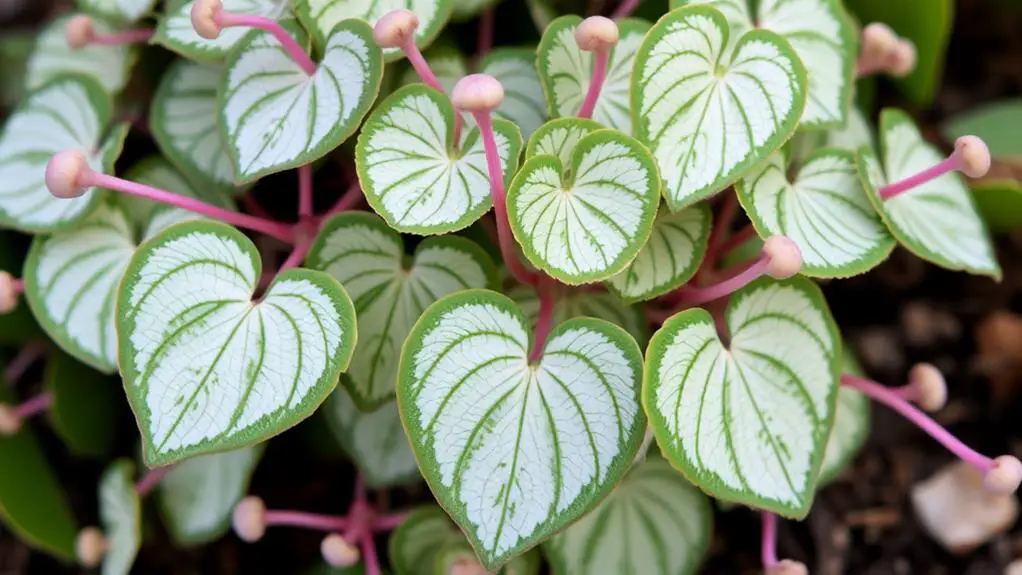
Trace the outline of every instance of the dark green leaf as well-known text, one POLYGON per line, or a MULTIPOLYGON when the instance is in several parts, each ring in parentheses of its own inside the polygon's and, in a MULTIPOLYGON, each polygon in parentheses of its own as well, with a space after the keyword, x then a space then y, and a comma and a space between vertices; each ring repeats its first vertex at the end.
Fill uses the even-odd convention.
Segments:
POLYGON ((55 399, 48 413, 52 426, 61 437, 71 452, 78 455, 98 458, 108 453, 114 436, 114 417, 116 404, 123 401, 117 381, 96 372, 59 351, 55 351, 50 354, 45 376, 45 385, 55 399))

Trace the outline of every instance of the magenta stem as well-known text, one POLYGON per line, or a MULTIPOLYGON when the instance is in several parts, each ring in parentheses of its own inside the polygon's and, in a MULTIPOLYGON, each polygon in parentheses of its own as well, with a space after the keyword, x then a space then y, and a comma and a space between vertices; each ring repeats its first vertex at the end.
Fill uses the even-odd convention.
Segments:
POLYGON ((303 262, 309 251, 313 242, 313 239, 307 239, 297 244, 294 248, 291 253, 281 266, 278 273, 300 266, 303 262))
POLYGON ((216 17, 216 23, 222 27, 249 27, 261 29, 272 34, 307 75, 312 76, 317 72, 317 65, 307 53, 279 23, 269 18, 255 15, 233 13, 221 10, 216 17))
POLYGON ((317 514, 299 511, 279 510, 268 510, 265 514, 265 521, 267 526, 291 526, 330 532, 337 532, 346 528, 349 524, 349 519, 345 517, 317 514))
POLYGON ((578 113, 578 117, 583 118, 591 118, 604 83, 610 54, 608 49, 604 48, 596 51, 594 58, 591 82, 581 108, 578 113))
POLYGON ((477 54, 480 59, 487 55, 492 48, 493 44, 494 32, 495 25, 494 8, 490 6, 480 14, 477 44, 477 54))
POLYGON ((941 162, 916 174, 897 182, 888 185, 881 188, 878 192, 881 198, 886 200, 933 180, 958 168, 958 158, 956 152, 941 162))
POLYGON ((708 244, 708 252, 716 252, 723 244, 727 238, 726 234, 737 211, 738 206, 737 195, 733 192, 728 192, 721 206, 720 212, 715 219, 713 228, 711 232, 708 244))
POLYGON ((711 248, 705 257, 705 260, 715 260, 726 255, 730 252, 744 243, 756 235, 756 231, 752 225, 748 225, 730 236, 716 247, 716 249, 711 248))
POLYGON ((241 202, 245 209, 253 215, 263 219, 272 220, 271 214, 264 208, 258 202, 250 192, 241 197, 241 202))
POLYGON ((910 404, 895 391, 877 383, 848 374, 842 374, 840 384, 857 389, 873 399, 896 411, 932 437, 955 455, 981 472, 986 473, 994 466, 994 461, 970 448, 921 411, 910 404))
POLYGON ((141 497, 145 497, 151 490, 157 486, 173 467, 173 465, 166 466, 148 470, 142 478, 138 482, 135 487, 136 493, 141 497))
POLYGON ((117 177, 89 170, 84 173, 79 183, 84 187, 100 187, 160 202, 224 221, 229 224, 267 234, 288 243, 292 242, 293 234, 291 226, 244 214, 234 212, 211 205, 198 200, 142 184, 122 179, 117 177))
POLYGON ((373 523, 373 531, 382 532, 393 530, 403 523, 409 517, 410 513, 406 512, 378 516, 373 523))
POLYGON ((540 305, 537 322, 535 330, 533 347, 531 351, 529 360, 531 364, 538 361, 542 355, 552 324, 553 312, 556 301, 553 286, 544 285, 548 283, 541 280, 537 290, 540 300, 540 305))
POLYGON ((90 44, 107 45, 118 45, 144 43, 149 41, 154 33, 154 29, 134 29, 125 31, 108 34, 94 34, 90 39, 90 44))
POLYGON ((312 171, 311 165, 307 164, 298 168, 299 188, 299 216, 302 221, 313 216, 313 194, 312 171))
POLYGON ((694 287, 684 286, 675 292, 674 301, 690 307, 700 305, 728 295, 747 285, 763 275, 769 264, 768 256, 763 255, 753 264, 743 271, 734 276, 707 287, 694 287))
POLYGON ((15 410, 15 414, 22 419, 26 419, 47 409, 52 405, 54 398, 52 392, 44 392, 29 399, 19 404, 15 410))
POLYGON ((523 284, 533 286, 537 285, 539 275, 526 269, 519 259, 514 248, 514 240, 509 223, 506 204, 506 196, 503 179, 503 175, 492 126, 492 120, 489 112, 475 112, 473 115, 480 130, 483 140, 491 188, 491 193, 496 219, 500 251, 505 262, 515 279, 523 284))
MULTIPOLYGON (((401 48, 417 74, 424 83, 443 94, 445 93, 444 88, 435 75, 416 44, 414 36, 409 36, 405 41, 401 48)), ((463 120, 459 111, 455 110, 455 145, 459 145, 460 141, 463 120)))
POLYGON ((24 292, 24 280, 20 278, 15 278, 12 282, 12 287, 16 294, 20 294, 24 292))
POLYGON ((615 10, 610 17, 616 20, 626 18, 631 15, 639 4, 639 0, 624 0, 615 10))
POLYGON ((36 340, 29 343, 23 346, 9 363, 7 367, 3 372, 3 378, 5 383, 9 386, 13 385, 19 381, 33 364, 44 355, 47 347, 45 342, 36 340))
POLYGON ((372 536, 362 537, 360 544, 363 558, 365 565, 365 575, 380 575, 381 571, 379 561, 376 552, 375 544, 372 536))
POLYGON ((778 520, 776 515, 770 512, 765 511, 761 512, 762 522, 761 558, 764 568, 770 568, 776 566, 778 562, 776 551, 777 528, 778 520))

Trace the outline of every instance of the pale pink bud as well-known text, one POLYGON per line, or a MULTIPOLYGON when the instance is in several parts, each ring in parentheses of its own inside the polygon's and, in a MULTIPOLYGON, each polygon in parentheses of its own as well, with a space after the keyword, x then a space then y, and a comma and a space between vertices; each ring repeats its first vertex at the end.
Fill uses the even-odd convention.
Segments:
POLYGON ((86 157, 82 152, 75 150, 65 150, 54 155, 48 163, 45 175, 45 182, 51 194, 59 198, 67 199, 81 196, 87 189, 80 184, 81 178, 89 168, 86 157))
POLYGON ((75 546, 76 557, 81 566, 88 568, 94 568, 99 566, 108 549, 108 543, 102 531, 96 527, 86 527, 79 532, 76 539, 75 546))
POLYGON ((902 39, 898 41, 890 56, 889 72, 896 77, 904 77, 912 73, 916 66, 917 60, 917 54, 915 46, 911 41, 902 39))
POLYGON ((592 16, 585 19, 575 30, 575 38, 578 46, 582 51, 590 52, 609 49, 619 42, 619 32, 617 24, 611 19, 601 16, 592 16))
POLYGON ((785 559, 778 562, 777 564, 765 569, 766 575, 808 575, 808 569, 803 563, 789 559, 785 559))
POLYGON ((875 22, 867 25, 862 32, 862 46, 860 59, 866 61, 880 61, 884 60, 896 50, 899 41, 898 37, 890 27, 883 23, 875 22))
POLYGON ((65 27, 65 38, 68 45, 72 50, 78 50, 90 44, 95 35, 93 19, 85 14, 78 14, 69 19, 65 27))
POLYGON ((452 91, 451 99, 455 107, 466 112, 482 112, 491 111, 499 106, 504 101, 504 90, 500 82, 492 76, 485 74, 470 74, 458 81, 452 91))
POLYGON ((20 291, 17 287, 15 278, 10 273, 0 270, 0 315, 12 312, 18 305, 20 291))
POLYGON ((265 534, 266 526, 265 516, 266 508, 262 499, 256 496, 249 496, 242 499, 235 507, 232 520, 233 529, 241 540, 251 543, 258 541, 265 534))
POLYGON ((991 155, 987 146, 981 138, 975 136, 967 135, 957 139, 955 143, 955 151, 959 159, 959 170, 971 178, 980 178, 988 173, 992 162, 991 155))
POLYGON ((764 241, 763 252, 768 256, 768 266, 765 273, 775 279, 784 279, 794 276, 802 269, 802 259, 800 251, 796 243, 786 236, 773 236, 764 241))
POLYGON ((191 19, 192 25, 199 36, 210 40, 218 38, 222 30, 222 26, 218 22, 218 18, 222 8, 221 0, 195 0, 191 12, 191 19))
POLYGON ((349 567, 358 563, 361 557, 359 549, 345 539, 340 535, 335 533, 327 535, 322 541, 320 548, 323 559, 330 565, 336 567, 349 567))
POLYGON ((413 37, 419 25, 419 19, 412 11, 405 9, 398 9, 389 12, 379 19, 374 28, 373 35, 375 41, 381 48, 401 48, 413 37))
POLYGON ((1009 455, 1003 455, 994 459, 992 468, 986 472, 982 481, 984 488, 991 492, 1001 494, 1009 494, 1014 493, 1022 482, 1022 464, 1017 457, 1009 455))
POLYGON ((18 414, 16 406, 4 403, 0 403, 0 436, 8 436, 13 435, 19 431, 23 424, 23 418, 18 414))
POLYGON ((488 575, 488 572, 479 562, 472 559, 459 559, 450 565, 446 575, 488 575))
POLYGON ((909 381, 915 395, 914 400, 923 410, 931 412, 942 409, 946 403, 948 394, 945 379, 940 371, 933 365, 926 363, 915 364, 909 373, 909 381))

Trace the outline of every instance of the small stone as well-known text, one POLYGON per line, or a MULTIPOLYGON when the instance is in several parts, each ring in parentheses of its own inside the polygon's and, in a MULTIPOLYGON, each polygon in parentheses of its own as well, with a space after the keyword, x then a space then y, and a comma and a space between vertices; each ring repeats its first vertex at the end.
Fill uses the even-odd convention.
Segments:
POLYGON ((906 362, 902 350, 902 346, 894 330, 884 327, 866 329, 855 336, 855 342, 860 358, 869 372, 877 372, 892 373, 900 371, 906 362))
POLYGON ((953 554, 965 554, 986 543, 1012 526, 1018 516, 1019 510, 1018 500, 1014 495, 992 493, 984 487, 984 474, 961 460, 944 468, 929 478, 912 486, 911 497, 916 515, 924 529, 944 548, 953 554))
POLYGON ((928 347, 943 341, 953 339, 961 333, 961 325, 955 316, 947 311, 919 301, 913 301, 904 306, 901 315, 901 326, 907 343, 914 347, 928 347))
POLYGON ((1022 559, 1016 559, 1006 566, 1003 575, 1022 575, 1022 559))

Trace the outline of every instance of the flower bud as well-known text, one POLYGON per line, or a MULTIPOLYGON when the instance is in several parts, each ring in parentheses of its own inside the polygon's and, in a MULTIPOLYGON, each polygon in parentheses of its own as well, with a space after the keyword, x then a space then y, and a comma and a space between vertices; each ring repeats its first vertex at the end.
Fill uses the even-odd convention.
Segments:
POLYGON ((899 40, 890 56, 891 60, 889 67, 891 75, 898 77, 904 77, 912 73, 916 66, 917 60, 917 52, 914 44, 910 40, 899 40))
POLYGON ((67 199, 81 196, 85 192, 85 188, 79 184, 85 171, 90 169, 84 154, 77 150, 66 150, 57 153, 48 162, 45 175, 45 183, 51 194, 59 198, 67 199))
POLYGON ((19 290, 16 286, 16 280, 10 273, 0 270, 0 315, 6 314, 12 312, 17 307, 19 299, 19 290))
POLYGON ((105 555, 108 548, 108 543, 102 531, 96 527, 88 527, 83 529, 78 533, 75 544, 76 557, 81 566, 88 568, 94 568, 100 565, 105 555))
POLYGON ((210 40, 218 38, 222 30, 222 26, 217 21, 222 8, 221 0, 195 0, 191 12, 191 19, 192 25, 199 36, 210 40))
POLYGON ((244 541, 251 543, 258 541, 265 534, 266 526, 265 516, 266 508, 262 499, 255 496, 249 496, 242 499, 236 506, 233 513, 232 522, 233 528, 238 537, 244 541))
POLYGON ((83 14, 78 14, 69 19, 65 27, 65 38, 68 45, 72 50, 78 50, 83 48, 89 44, 95 36, 94 25, 92 18, 83 14))
POLYGON ((585 19, 575 30, 575 38, 578 46, 582 51, 590 52, 609 49, 619 42, 619 32, 618 27, 614 21, 602 16, 592 16, 585 19))
POLYGON ((459 559, 450 565, 447 571, 447 575, 488 575, 488 572, 479 562, 472 559, 464 558, 463 559, 459 559))
POLYGON ((982 139, 975 136, 967 135, 957 139, 955 143, 955 152, 959 159, 959 170, 971 178, 981 178, 989 172, 992 160, 988 147, 982 139))
POLYGON ((780 560, 776 565, 770 567, 765 570, 766 575, 808 575, 808 569, 803 563, 788 559, 780 560))
POLYGON ((500 82, 492 76, 485 74, 470 74, 458 81, 452 91, 451 100, 456 108, 468 112, 484 112, 491 111, 499 106, 504 101, 504 90, 500 82))
POLYGON ((986 472, 983 478, 983 484, 984 488, 991 492, 1001 494, 1009 494, 1014 493, 1022 482, 1022 462, 1017 458, 1010 455, 1003 455, 994 459, 994 464, 992 468, 986 472))
POLYGON ((334 533, 328 535, 322 540, 320 548, 323 559, 330 565, 334 567, 349 567, 358 563, 361 557, 359 550, 356 546, 350 543, 339 534, 334 533))
POLYGON ((794 276, 802 269, 802 259, 800 250, 793 240, 785 236, 773 236, 764 241, 763 252, 768 256, 768 266, 765 274, 776 279, 784 279, 794 276))
POLYGON ((885 59, 897 50, 899 39, 892 29, 884 23, 875 22, 867 25, 862 32, 862 47, 860 59, 866 61, 874 62, 881 61, 885 59))
POLYGON ((398 9, 389 12, 379 19, 374 28, 373 35, 375 41, 381 48, 401 48, 409 39, 414 38, 414 34, 419 25, 419 19, 412 11, 405 9, 398 9))
POLYGON ((926 363, 921 363, 914 366, 909 373, 909 381, 915 395, 914 400, 924 411, 932 412, 940 410, 945 406, 947 399, 947 389, 945 379, 940 371, 933 365, 926 363))
POLYGON ((18 414, 16 406, 4 403, 0 403, 0 436, 8 436, 13 435, 19 431, 23 424, 23 418, 18 414))

